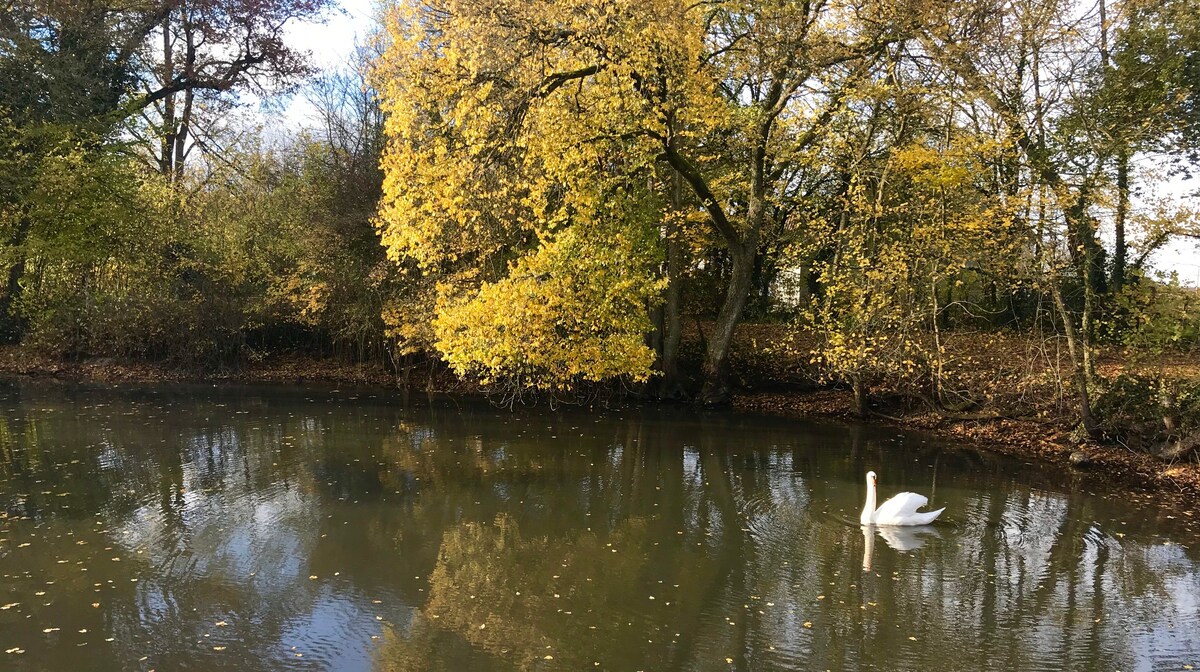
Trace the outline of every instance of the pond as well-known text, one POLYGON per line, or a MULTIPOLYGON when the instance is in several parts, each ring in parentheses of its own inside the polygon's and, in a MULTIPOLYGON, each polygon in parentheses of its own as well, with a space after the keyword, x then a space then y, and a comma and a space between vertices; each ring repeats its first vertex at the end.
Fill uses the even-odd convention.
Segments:
POLYGON ((277 387, 105 386, 0 382, 0 668, 8 670, 964 670, 1170 670, 1200 663, 1200 537, 1190 516, 1119 497, 1098 497, 1073 473, 978 452, 889 429, 678 409, 499 409, 473 401, 412 403, 380 391, 277 387), (902 531, 863 530, 858 524, 867 469, 878 471, 881 496, 913 489, 948 509, 933 527, 902 531))

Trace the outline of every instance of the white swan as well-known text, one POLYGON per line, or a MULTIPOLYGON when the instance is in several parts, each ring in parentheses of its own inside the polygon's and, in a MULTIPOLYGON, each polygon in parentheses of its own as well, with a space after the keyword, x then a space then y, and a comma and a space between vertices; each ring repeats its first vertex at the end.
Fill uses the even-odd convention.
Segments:
POLYGON ((867 497, 860 519, 861 525, 898 526, 925 525, 931 523, 945 510, 944 508, 929 512, 920 512, 916 511, 928 503, 927 497, 909 492, 900 493, 886 501, 876 509, 876 473, 871 471, 866 474, 867 488, 867 497))

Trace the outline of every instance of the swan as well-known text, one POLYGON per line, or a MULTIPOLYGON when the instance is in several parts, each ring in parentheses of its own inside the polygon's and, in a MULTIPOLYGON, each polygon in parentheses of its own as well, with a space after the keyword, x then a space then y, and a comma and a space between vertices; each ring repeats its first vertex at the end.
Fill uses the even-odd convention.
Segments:
POLYGON ((931 523, 945 510, 944 508, 929 512, 919 512, 916 510, 928 504, 927 498, 921 495, 909 492, 900 493, 886 501, 876 509, 876 473, 870 470, 866 475, 867 487, 867 497, 860 519, 861 525, 899 526, 925 525, 931 523))

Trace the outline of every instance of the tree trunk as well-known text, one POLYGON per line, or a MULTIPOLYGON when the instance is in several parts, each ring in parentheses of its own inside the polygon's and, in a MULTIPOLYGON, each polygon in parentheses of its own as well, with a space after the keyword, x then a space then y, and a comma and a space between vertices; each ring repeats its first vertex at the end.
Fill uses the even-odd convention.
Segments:
MULTIPOLYGON (((169 178, 173 175, 173 160, 175 141, 175 93, 169 93, 163 99, 162 114, 161 143, 159 161, 160 174, 169 178)), ((169 85, 174 75, 174 66, 171 23, 169 15, 163 19, 162 27, 163 35, 163 63, 160 78, 164 88, 169 85)))
POLYGON ((25 263, 23 258, 19 258, 10 266, 6 283, 6 293, 0 300, 0 340, 15 342, 19 340, 24 331, 24 324, 17 312, 17 307, 21 293, 21 281, 24 275, 25 263))
POLYGON ((674 234, 675 226, 670 226, 666 243, 668 282, 663 313, 663 335, 661 361, 662 379, 659 392, 660 398, 678 398, 683 396, 683 385, 680 379, 678 358, 682 332, 682 285, 683 257, 682 244, 674 234))
POLYGON ((1111 275, 1112 290, 1117 293, 1122 289, 1126 279, 1125 274, 1127 263, 1127 253, 1125 229, 1130 196, 1129 189, 1129 168, 1130 158, 1127 151, 1123 150, 1117 156, 1117 169, 1116 182, 1118 199, 1116 206, 1114 232, 1114 252, 1111 275))
POLYGON ((852 387, 854 398, 854 411, 857 417, 862 418, 867 418, 867 397, 865 385, 860 375, 854 373, 851 377, 852 387))
POLYGON ((1081 189, 1074 201, 1064 212, 1066 223, 1068 246, 1072 264, 1081 269, 1080 278, 1096 295, 1106 294, 1108 290, 1104 259, 1106 252, 1097 239, 1094 222, 1087 213, 1088 194, 1081 189))
POLYGON ((1051 278, 1050 283, 1052 297, 1062 320, 1073 370, 1073 378, 1078 391, 1080 421, 1089 438, 1098 438, 1100 434, 1099 428, 1093 416, 1090 401, 1090 390, 1087 363, 1082 356, 1082 349, 1088 347, 1088 343, 1081 343, 1078 332, 1076 331, 1073 318, 1066 305, 1059 284, 1055 278, 1051 278))
MULTIPOLYGON (((190 126, 192 120, 195 91, 189 87, 184 93, 184 104, 174 140, 174 173, 171 180, 178 182, 182 180, 188 149, 190 126)), ((185 59, 183 65, 183 73, 190 78, 194 76, 197 54, 195 30, 190 18, 183 7, 181 22, 184 33, 185 47, 185 59)))
POLYGON ((183 177, 185 161, 188 153, 187 148, 189 129, 192 114, 194 93, 191 89, 184 93, 184 106, 177 132, 174 140, 175 144, 175 150, 172 180, 177 183, 181 182, 183 177))
POLYGON ((1094 330, 1094 318, 1096 294, 1091 283, 1085 283, 1084 290, 1084 303, 1081 316, 1081 326, 1079 338, 1083 366, 1084 378, 1089 389, 1091 388, 1095 377, 1095 364, 1091 345, 1093 340, 1094 330))
POLYGON ((24 321, 18 313, 18 309, 23 287, 22 281, 24 277, 26 268, 24 252, 21 248, 28 234, 31 224, 27 216, 21 216, 8 248, 17 252, 16 257, 8 270, 4 294, 0 299, 0 340, 15 342, 19 340, 24 333, 25 327, 24 321))
POLYGON ((705 382, 701 395, 701 402, 706 405, 721 405, 729 402, 728 363, 729 348, 735 328, 741 316, 751 286, 757 245, 748 244, 730 248, 732 265, 730 281, 723 304, 714 324, 708 344, 703 370, 705 382))
POLYGON ((944 362, 943 364, 944 349, 941 339, 941 331, 939 323, 941 310, 938 299, 937 280, 936 272, 930 278, 931 300, 931 326, 934 339, 933 366, 932 374, 934 398, 940 406, 946 403, 945 396, 943 392, 944 362))
MULTIPOLYGON (((678 223, 672 218, 667 224, 665 237, 667 284, 663 313, 663 337, 660 364, 662 377, 659 389, 659 397, 668 399, 683 398, 684 391, 679 372, 679 350, 682 334, 682 276, 684 268, 684 250, 678 223)), ((683 206, 683 181, 678 172, 672 172, 671 179, 670 202, 673 213, 681 213, 683 206)))

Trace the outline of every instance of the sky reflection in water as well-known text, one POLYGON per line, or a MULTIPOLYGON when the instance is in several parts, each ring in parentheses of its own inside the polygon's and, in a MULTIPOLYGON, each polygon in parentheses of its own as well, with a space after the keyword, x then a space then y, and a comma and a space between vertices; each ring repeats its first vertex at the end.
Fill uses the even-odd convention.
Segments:
POLYGON ((889 430, 682 411, 506 411, 475 404, 413 404, 376 392, 281 388, 133 387, 114 389, 23 382, 0 384, 0 668, 21 670, 636 670, 912 669, 1157 670, 1200 664, 1200 540, 1188 516, 1094 496, 1070 474, 937 445, 889 430), (867 469, 878 471, 882 498, 912 489, 949 508, 932 530, 869 530, 857 525, 867 469))

